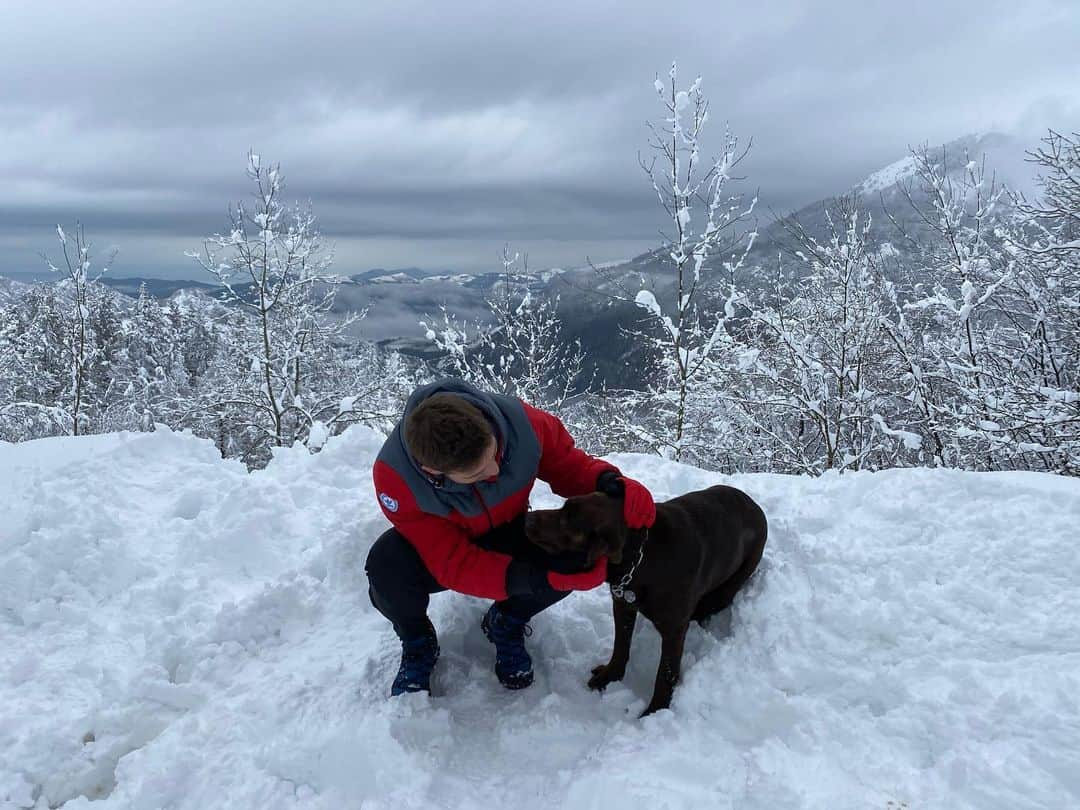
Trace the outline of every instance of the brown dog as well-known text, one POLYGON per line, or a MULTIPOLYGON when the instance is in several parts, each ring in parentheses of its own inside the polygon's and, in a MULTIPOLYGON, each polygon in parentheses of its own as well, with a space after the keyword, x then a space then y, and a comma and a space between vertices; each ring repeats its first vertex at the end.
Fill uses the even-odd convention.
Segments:
POLYGON ((590 565, 603 555, 608 557, 608 582, 611 586, 615 629, 614 648, 609 663, 594 668, 588 686, 599 690, 624 676, 638 611, 651 621, 662 637, 661 657, 652 698, 642 717, 669 706, 679 675, 685 637, 691 620, 700 621, 729 606, 738 590, 748 580, 761 560, 767 536, 767 521, 760 507, 746 494, 735 488, 718 485, 657 504, 655 525, 646 530, 629 530, 624 522, 622 500, 600 492, 568 499, 560 509, 528 512, 525 523, 526 536, 534 543, 549 552, 585 551, 590 565))

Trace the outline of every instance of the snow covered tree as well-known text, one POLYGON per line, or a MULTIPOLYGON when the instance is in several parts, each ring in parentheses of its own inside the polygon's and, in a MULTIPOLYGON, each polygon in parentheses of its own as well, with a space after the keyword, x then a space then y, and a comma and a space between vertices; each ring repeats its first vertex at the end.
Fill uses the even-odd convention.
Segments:
POLYGON ((341 372, 347 393, 338 404, 338 412, 319 425, 322 440, 343 430, 351 424, 358 423, 389 433, 399 419, 409 396, 416 387, 434 379, 422 361, 407 358, 396 352, 384 350, 374 344, 358 341, 350 349, 349 353, 340 358, 341 372))
POLYGON ((652 160, 640 162, 669 221, 669 229, 662 231, 665 243, 659 254, 671 270, 669 283, 659 290, 640 289, 634 299, 649 321, 645 329, 631 330, 638 341, 651 347, 655 365, 648 391, 629 394, 627 430, 655 451, 677 459, 683 458, 690 444, 699 443, 707 454, 711 438, 689 429, 713 421, 714 411, 702 394, 708 390, 708 371, 713 354, 727 341, 726 330, 746 297, 738 276, 757 233, 743 233, 739 225, 752 216, 756 198, 744 206, 741 195, 728 193, 732 170, 745 156, 732 133, 726 131, 720 156, 707 161, 702 154, 702 133, 709 119, 709 105, 702 92, 700 76, 685 89, 679 88, 676 64, 672 64, 666 83, 657 77, 654 86, 667 114, 660 123, 650 123, 652 160), (711 286, 712 308, 704 307, 705 286, 711 286))
POLYGON ((943 400, 947 395, 943 390, 944 383, 929 370, 937 364, 928 354, 922 332, 912 324, 903 299, 894 283, 883 278, 881 289, 884 303, 880 321, 883 339, 888 351, 884 362, 886 375, 895 382, 897 395, 908 405, 900 411, 908 414, 907 429, 922 436, 920 461, 935 466, 952 466, 959 463, 959 453, 952 436, 952 421, 943 400))
POLYGON ((170 299, 167 305, 167 316, 175 334, 176 348, 187 386, 193 389, 199 386, 219 348, 220 333, 225 316, 225 305, 204 294, 181 291, 170 299))
POLYGON ((999 320, 1009 325, 1010 346, 997 346, 997 372, 1008 381, 1007 395, 993 399, 988 406, 1004 437, 1003 448, 1019 458, 1015 466, 1080 475, 1080 266, 1080 133, 1067 136, 1051 130, 1029 157, 1040 168, 1040 198, 1031 202, 1016 194, 1013 199, 1019 222, 1004 233, 1015 269, 1006 286, 999 308, 999 320))
POLYGON ((107 350, 111 363, 110 373, 112 395, 104 399, 102 420, 104 429, 152 430, 155 422, 174 424, 174 415, 180 401, 186 395, 188 387, 179 356, 177 332, 160 304, 147 291, 145 283, 140 286, 137 300, 124 319, 116 348, 107 350))
POLYGON ((558 299, 537 296, 530 287, 532 280, 527 261, 506 247, 502 251, 502 276, 485 300, 492 318, 489 325, 471 325, 443 309, 441 323, 421 321, 426 337, 446 354, 442 364, 445 370, 482 388, 516 396, 556 414, 564 415, 570 397, 588 383, 582 379, 583 355, 579 342, 566 343, 561 336, 561 325, 557 315, 558 299))
POLYGON ((324 374, 326 358, 352 319, 332 321, 328 318, 340 279, 327 273, 333 257, 324 250, 312 211, 296 207, 289 211, 281 200, 283 180, 278 166, 264 167, 258 154, 250 153, 247 172, 255 187, 252 209, 239 202, 230 212, 230 231, 205 240, 203 251, 188 254, 222 284, 233 304, 251 316, 236 334, 236 374, 227 377, 233 387, 221 390, 212 408, 230 411, 249 437, 245 457, 266 457, 269 446, 286 446, 306 439, 313 424, 334 416, 341 398, 334 381, 324 374))
POLYGON ((15 402, 15 379, 17 374, 16 367, 20 364, 21 358, 18 348, 18 336, 19 320, 15 308, 11 306, 0 306, 0 422, 2 422, 4 412, 15 402))
POLYGON ((95 276, 91 277, 91 244, 87 241, 83 226, 77 222, 71 237, 57 224, 56 232, 64 260, 63 268, 56 266, 46 255, 45 260, 50 270, 64 278, 60 286, 61 295, 67 298, 70 308, 66 318, 64 344, 69 378, 65 399, 71 434, 76 435, 87 431, 91 417, 88 411, 92 394, 91 370, 94 363, 100 359, 101 351, 96 342, 91 322, 92 286, 108 268, 110 261, 106 262, 95 276))
POLYGON ((251 388, 252 365, 246 354, 251 328, 249 324, 252 315, 238 308, 228 308, 219 313, 213 323, 214 351, 209 354, 193 388, 191 396, 177 415, 178 423, 199 435, 212 438, 223 457, 238 457, 245 462, 265 449, 264 430, 260 426, 248 427, 247 411, 241 406, 229 403, 231 398, 239 399, 251 388))
POLYGON ((991 404, 1001 398, 1004 382, 992 373, 995 357, 994 345, 1000 338, 1001 323, 996 313, 1004 287, 1009 283, 1014 269, 998 232, 1005 192, 986 171, 985 163, 964 155, 960 170, 943 150, 939 158, 924 147, 911 152, 915 168, 914 178, 900 187, 920 226, 917 234, 901 227, 901 235, 909 243, 917 260, 910 265, 901 296, 910 328, 922 336, 926 358, 920 372, 924 381, 932 380, 937 389, 935 424, 952 448, 953 463, 977 469, 994 469, 1000 467, 999 450, 1008 440, 1001 426, 992 419, 991 404))
POLYGON ((70 432, 70 415, 65 394, 70 376, 70 363, 68 340, 70 332, 55 285, 35 285, 16 306, 18 318, 14 337, 16 349, 23 372, 16 377, 15 399, 27 404, 48 409, 50 418, 64 434, 70 432))
POLYGON ((885 365, 880 322, 882 314, 881 279, 876 267, 870 217, 860 210, 854 195, 838 199, 824 209, 829 236, 822 240, 807 231, 795 217, 782 222, 793 242, 790 250, 801 268, 792 274, 795 284, 786 283, 778 270, 772 301, 754 307, 752 339, 737 356, 736 366, 717 367, 715 377, 723 382, 722 397, 732 397, 741 406, 746 426, 770 441, 770 459, 784 470, 816 474, 828 469, 841 470, 893 466, 903 449, 918 449, 923 439, 915 433, 889 424, 896 407, 883 371, 885 365))
POLYGON ((0 312, 0 440, 17 441, 70 432, 69 414, 62 397, 66 376, 63 347, 66 334, 52 285, 36 285, 15 296, 0 312))

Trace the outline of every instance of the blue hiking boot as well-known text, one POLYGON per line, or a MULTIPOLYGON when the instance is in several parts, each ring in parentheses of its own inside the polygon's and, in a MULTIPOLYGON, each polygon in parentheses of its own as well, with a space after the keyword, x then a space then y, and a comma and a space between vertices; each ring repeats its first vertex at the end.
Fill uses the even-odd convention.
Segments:
POLYGON ((533 673, 532 660, 524 645, 524 638, 530 635, 532 631, 526 620, 520 619, 502 611, 493 604, 482 620, 481 628, 485 635, 496 646, 495 672, 501 684, 508 689, 521 689, 529 686, 533 681, 533 673))
POLYGON ((402 641, 402 653, 400 667, 392 685, 391 697, 407 693, 425 691, 430 694, 430 678, 441 651, 433 627, 429 634, 414 639, 402 641))

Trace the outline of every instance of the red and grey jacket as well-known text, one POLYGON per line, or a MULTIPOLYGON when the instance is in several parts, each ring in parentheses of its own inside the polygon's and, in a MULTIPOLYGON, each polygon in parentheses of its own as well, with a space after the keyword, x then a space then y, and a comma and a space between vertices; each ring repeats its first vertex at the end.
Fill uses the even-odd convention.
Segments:
POLYGON ((533 592, 546 581, 546 574, 525 561, 482 548, 470 541, 526 512, 529 495, 537 477, 547 482, 556 494, 567 497, 596 491, 598 476, 609 470, 619 474, 615 467, 578 449, 560 419, 510 396, 485 393, 460 380, 446 379, 417 389, 409 399, 402 418, 384 444, 373 467, 374 488, 381 508, 395 528, 414 546, 437 582, 448 589, 493 600, 533 592), (479 408, 492 425, 499 446, 499 473, 494 479, 461 485, 443 476, 435 477, 423 471, 405 448, 403 422, 421 401, 434 394, 446 392, 460 396, 479 408))

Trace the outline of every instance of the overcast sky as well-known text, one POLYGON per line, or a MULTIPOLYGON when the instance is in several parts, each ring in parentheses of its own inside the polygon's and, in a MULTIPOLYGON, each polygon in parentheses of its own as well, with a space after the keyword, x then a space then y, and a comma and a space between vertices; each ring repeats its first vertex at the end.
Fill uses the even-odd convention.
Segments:
POLYGON ((700 74, 712 108, 712 144, 718 145, 724 122, 753 148, 742 169, 764 207, 782 212, 845 189, 920 142, 939 144, 974 131, 1007 130, 1036 143, 1045 128, 1080 129, 1080 1, 887 2, 730 2, 684 3, 456 1, 452 3, 116 2, 75 3, 0 0, 0 272, 40 269, 39 251, 55 252, 54 224, 82 219, 99 252, 119 248, 112 275, 199 277, 201 271, 182 254, 227 225, 226 206, 250 193, 244 171, 249 147, 282 166, 287 198, 309 201, 336 250, 338 273, 379 267, 492 269, 504 240, 529 253, 534 268, 627 258, 656 245, 661 212, 636 160, 647 144, 646 120, 663 115, 652 82, 677 58, 685 82, 700 74))

